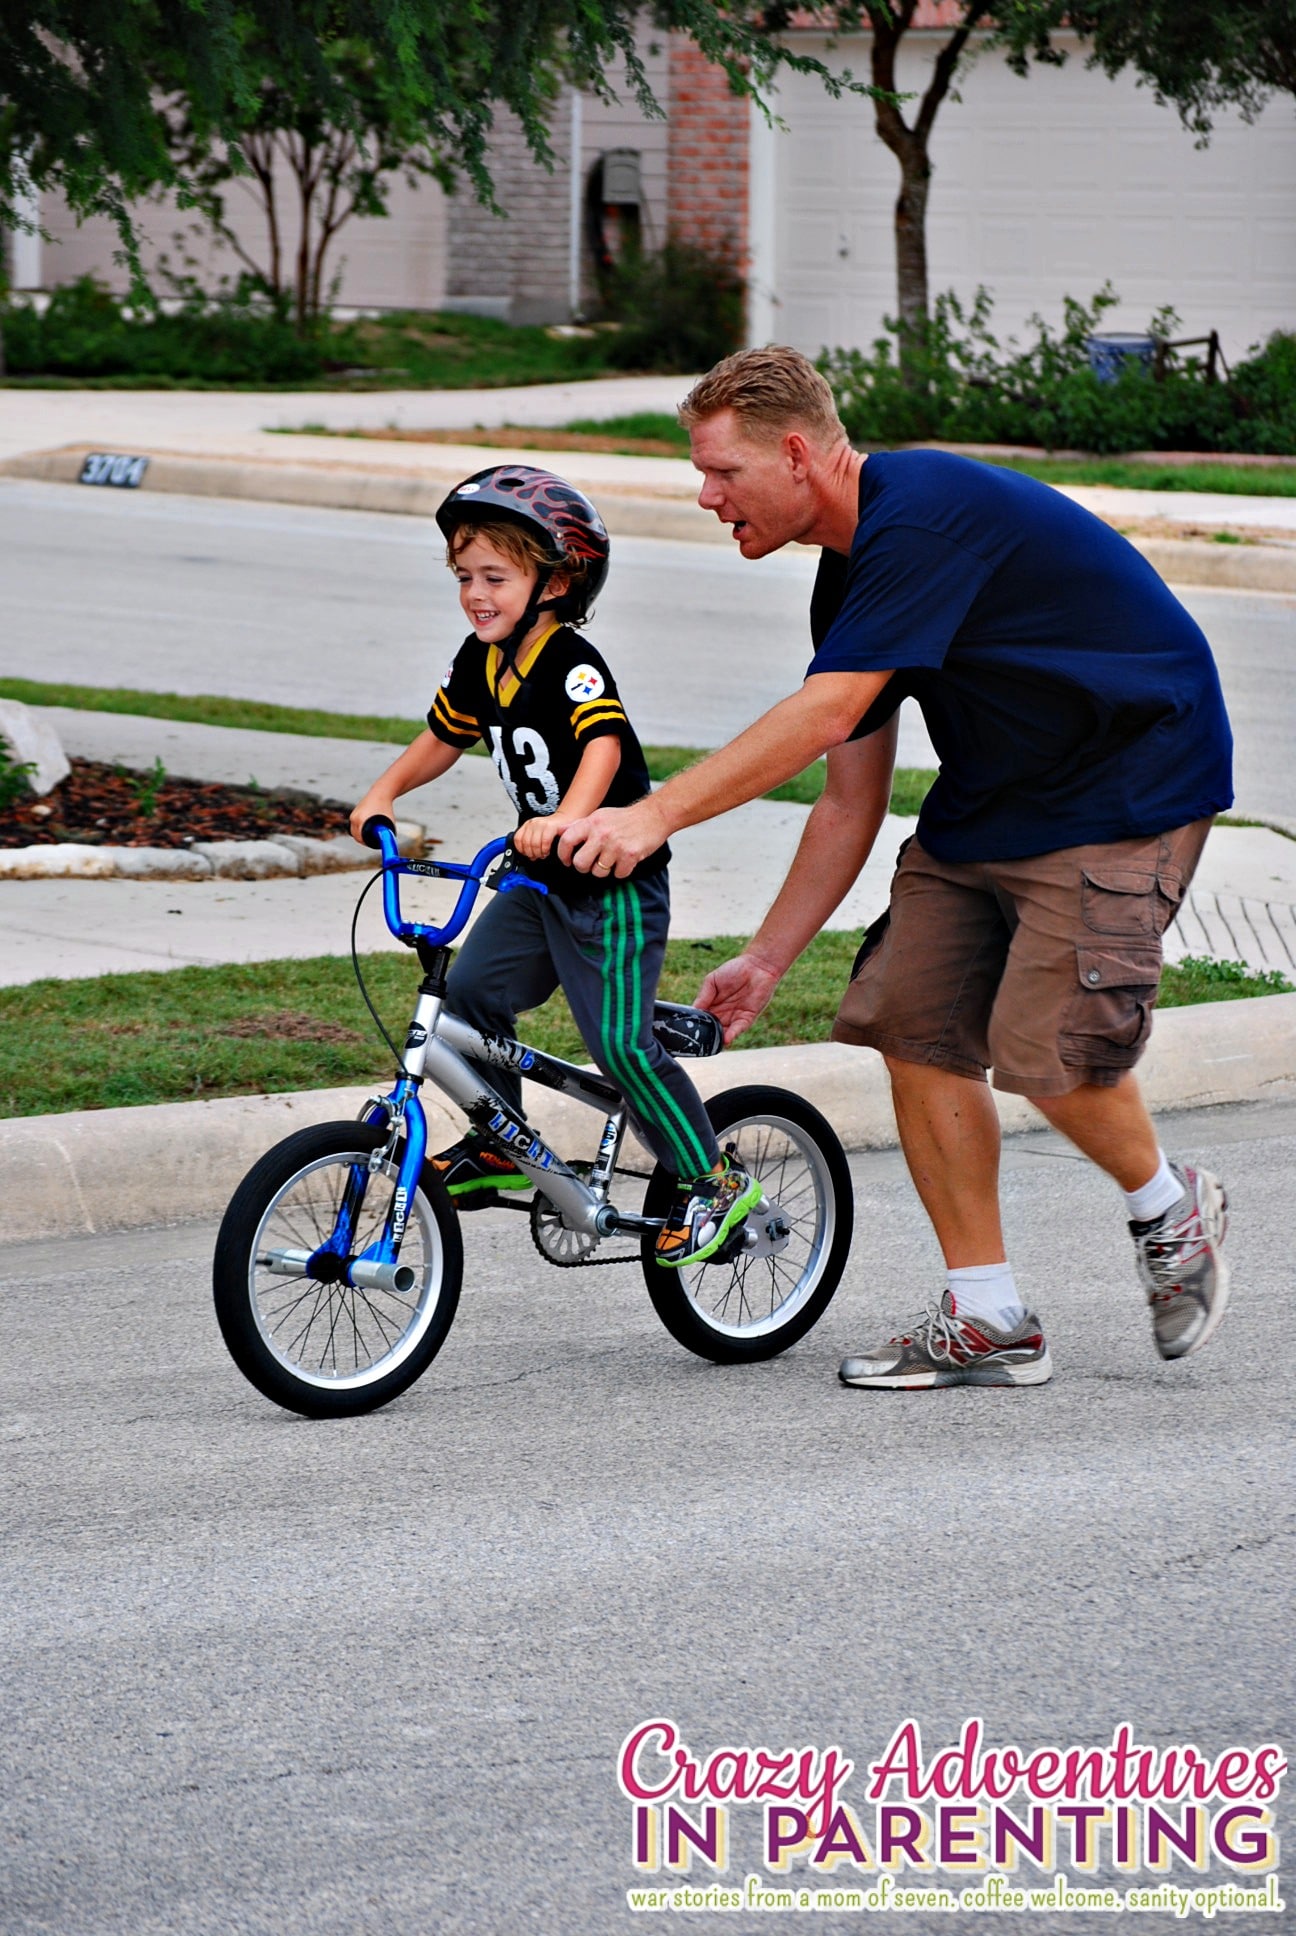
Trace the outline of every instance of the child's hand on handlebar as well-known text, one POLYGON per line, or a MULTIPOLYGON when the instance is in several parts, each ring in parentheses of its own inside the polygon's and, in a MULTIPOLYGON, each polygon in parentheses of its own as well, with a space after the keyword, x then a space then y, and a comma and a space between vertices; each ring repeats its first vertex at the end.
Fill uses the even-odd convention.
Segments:
POLYGON ((569 823, 567 819, 555 814, 534 817, 521 823, 513 835, 513 845, 516 851, 528 859, 539 860, 547 856, 553 844, 569 823))
POLYGON ((394 799, 389 795, 380 793, 378 789, 372 787, 353 809, 349 819, 349 829, 353 838, 360 841, 365 823, 376 815, 395 821, 394 799))

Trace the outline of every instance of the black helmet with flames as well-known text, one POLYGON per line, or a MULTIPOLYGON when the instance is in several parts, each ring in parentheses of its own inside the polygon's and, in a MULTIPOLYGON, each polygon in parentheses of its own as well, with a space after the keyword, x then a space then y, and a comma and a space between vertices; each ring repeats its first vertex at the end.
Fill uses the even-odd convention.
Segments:
MULTIPOLYGON (((567 568, 578 575, 569 597, 582 616, 603 585, 608 571, 609 537, 602 519, 589 497, 553 473, 525 465, 507 464, 480 471, 455 486, 437 510, 437 522, 449 542, 459 526, 467 522, 488 524, 502 519, 517 523, 539 537, 552 569, 567 568)), ((559 611, 569 602, 566 597, 553 601, 559 611)))

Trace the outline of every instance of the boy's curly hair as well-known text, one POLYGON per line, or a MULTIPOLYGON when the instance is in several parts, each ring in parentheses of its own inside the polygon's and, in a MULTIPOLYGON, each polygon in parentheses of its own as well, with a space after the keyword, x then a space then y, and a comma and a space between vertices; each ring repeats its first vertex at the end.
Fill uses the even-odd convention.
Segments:
POLYGON ((588 567, 583 560, 570 560, 557 567, 538 536, 524 525, 505 518, 494 519, 484 518, 479 522, 464 522, 457 525, 446 546, 446 565, 453 571, 463 550, 476 539, 481 539, 521 571, 539 570, 562 571, 568 579, 567 589, 553 601, 554 614, 567 623, 579 624, 589 616, 587 591, 588 567))

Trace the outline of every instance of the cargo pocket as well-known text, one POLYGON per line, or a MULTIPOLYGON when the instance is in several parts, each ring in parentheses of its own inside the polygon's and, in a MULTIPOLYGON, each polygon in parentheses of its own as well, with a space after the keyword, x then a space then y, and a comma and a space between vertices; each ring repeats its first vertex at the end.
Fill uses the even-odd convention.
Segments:
POLYGON ((1076 950, 1078 986, 1063 1020, 1059 1041, 1060 1060, 1069 1068, 1125 1068, 1133 1065, 1145 1045, 1150 1030, 1162 965, 1159 947, 1097 945, 1080 945, 1076 950))
POLYGON ((1081 914, 1084 925, 1095 934, 1135 938, 1159 936, 1174 918, 1183 895, 1183 880, 1173 871, 1103 865, 1082 869, 1081 914))
POLYGON ((861 941, 851 967, 849 979, 853 981, 869 958, 874 954, 884 939, 889 928, 891 916, 889 907, 864 930, 861 941))
POLYGON ((1118 936, 1152 936, 1155 932, 1157 878, 1155 870, 1114 867, 1097 867, 1082 869, 1081 913, 1084 926, 1095 933, 1118 936))
MULTIPOLYGON (((886 936, 891 920, 891 909, 890 904, 864 931, 850 971, 849 981, 853 981, 865 964, 881 945, 886 936)), ((912 843, 913 835, 906 837, 897 850, 893 881, 907 850, 912 843)))

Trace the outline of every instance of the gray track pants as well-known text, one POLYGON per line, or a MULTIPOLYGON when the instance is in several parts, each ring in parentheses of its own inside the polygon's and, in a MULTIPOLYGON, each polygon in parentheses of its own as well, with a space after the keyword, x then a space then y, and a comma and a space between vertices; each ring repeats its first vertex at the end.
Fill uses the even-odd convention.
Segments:
MULTIPOLYGON (((652 1035, 653 1008, 669 924, 669 888, 665 873, 639 881, 611 882, 603 893, 570 901, 520 888, 495 896, 461 944, 449 973, 446 1006, 476 1029, 514 1037, 518 1012, 539 1006, 561 985, 592 1059, 623 1094, 642 1139, 667 1168, 690 1181, 714 1166, 720 1152, 703 1105, 689 1077, 652 1035)), ((495 1089, 521 1112, 521 1079, 511 1072, 493 1068, 482 1071, 495 1089)))

